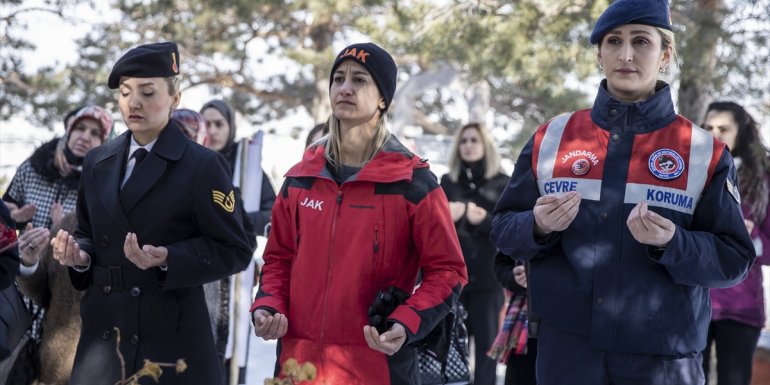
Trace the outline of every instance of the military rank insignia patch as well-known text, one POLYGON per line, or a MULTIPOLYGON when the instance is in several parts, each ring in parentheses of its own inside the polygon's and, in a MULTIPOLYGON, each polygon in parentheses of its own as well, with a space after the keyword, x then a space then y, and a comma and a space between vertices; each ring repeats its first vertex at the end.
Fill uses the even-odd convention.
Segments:
POLYGON ((739 205, 741 202, 740 194, 738 189, 736 185, 732 182, 730 178, 727 178, 725 184, 727 190, 739 205))
POLYGON ((233 189, 226 195, 222 192, 216 190, 212 190, 213 201, 222 207, 226 211, 230 213, 234 212, 235 204, 235 197, 233 189))

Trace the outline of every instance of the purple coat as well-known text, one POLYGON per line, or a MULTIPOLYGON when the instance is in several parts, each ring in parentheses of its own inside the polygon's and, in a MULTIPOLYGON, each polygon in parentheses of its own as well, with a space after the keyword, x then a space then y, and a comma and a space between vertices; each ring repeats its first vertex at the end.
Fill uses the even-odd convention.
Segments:
POLYGON ((763 281, 761 265, 770 265, 770 205, 764 219, 760 224, 750 213, 749 206, 744 200, 742 207, 744 217, 755 222, 751 237, 755 244, 761 243, 762 247, 757 247, 757 256, 755 262, 749 271, 745 280, 736 286, 720 289, 711 289, 712 311, 712 320, 722 320, 729 319, 762 329, 765 323, 763 288, 763 281))

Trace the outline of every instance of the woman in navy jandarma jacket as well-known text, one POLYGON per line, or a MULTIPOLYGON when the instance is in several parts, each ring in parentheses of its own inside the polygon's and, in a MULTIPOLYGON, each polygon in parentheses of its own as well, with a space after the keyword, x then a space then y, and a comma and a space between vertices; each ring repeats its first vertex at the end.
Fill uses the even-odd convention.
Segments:
POLYGON ((727 148, 705 131, 675 113, 668 84, 658 80, 658 74, 666 71, 675 53, 667 0, 617 0, 600 16, 591 35, 591 44, 598 44, 598 61, 606 78, 602 81, 592 108, 560 116, 539 127, 521 153, 512 176, 495 210, 491 238, 503 253, 529 262, 529 288, 532 311, 541 317, 538 340, 537 381, 541 385, 598 384, 704 384, 700 353, 705 345, 710 313, 709 288, 732 286, 743 279, 755 256, 740 210, 735 168, 727 148))
POLYGON ((337 57, 331 71, 330 97, 333 109, 329 135, 306 150, 302 160, 288 172, 272 212, 272 227, 266 247, 259 291, 253 307, 256 335, 268 339, 279 338, 278 369, 289 358, 314 364, 318 374, 312 384, 345 385, 419 384, 415 351, 407 345, 424 338, 447 314, 467 279, 466 270, 446 198, 426 162, 410 152, 384 128, 384 115, 392 99, 396 84, 396 67, 391 55, 372 43, 347 46, 337 57), (413 295, 391 313, 382 334, 368 324, 367 312, 377 293, 394 286, 413 295), (414 290, 419 270, 422 274, 420 286, 414 290))

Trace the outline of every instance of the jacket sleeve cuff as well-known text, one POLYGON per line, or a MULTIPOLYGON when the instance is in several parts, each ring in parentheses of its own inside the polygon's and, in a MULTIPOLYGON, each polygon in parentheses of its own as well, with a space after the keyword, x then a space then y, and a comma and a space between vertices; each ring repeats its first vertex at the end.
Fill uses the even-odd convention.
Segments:
POLYGON ((27 266, 22 263, 19 264, 19 274, 23 277, 28 277, 34 274, 37 270, 39 266, 39 259, 35 264, 31 266, 27 266))
POLYGON ((257 299, 252 305, 249 311, 253 312, 259 308, 265 309, 271 311, 275 314, 276 313, 287 314, 287 310, 282 300, 273 296, 268 295, 257 299))
POLYGON ((422 319, 417 313, 408 306, 404 305, 400 305, 394 310, 388 318, 389 321, 398 322, 404 326, 407 336, 407 342, 413 340, 419 329, 422 319))

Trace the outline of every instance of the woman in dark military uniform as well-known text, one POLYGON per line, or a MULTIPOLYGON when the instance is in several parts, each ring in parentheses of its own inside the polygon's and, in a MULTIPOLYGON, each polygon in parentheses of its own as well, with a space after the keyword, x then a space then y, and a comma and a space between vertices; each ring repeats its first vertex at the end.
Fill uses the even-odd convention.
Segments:
MULTIPOLYGON (((222 384, 222 368, 216 354, 207 310, 201 285, 227 276, 243 269, 251 259, 254 241, 246 235, 225 158, 189 140, 169 117, 180 98, 175 76, 179 73, 179 58, 176 43, 167 42, 139 46, 127 52, 114 66, 107 83, 111 89, 120 88, 119 107, 129 131, 86 156, 77 205, 78 227, 73 236, 61 230, 52 241, 55 258, 70 268, 71 280, 76 289, 87 290, 81 304, 82 330, 70 384, 112 385, 122 377, 121 369, 127 377, 139 370, 146 360, 171 363, 183 358, 189 367, 182 374, 166 369, 160 379, 160 384, 222 384), (116 328, 120 331, 119 349, 124 359, 124 369, 116 351, 116 328)), ((141 384, 155 382, 143 377, 141 384)))

